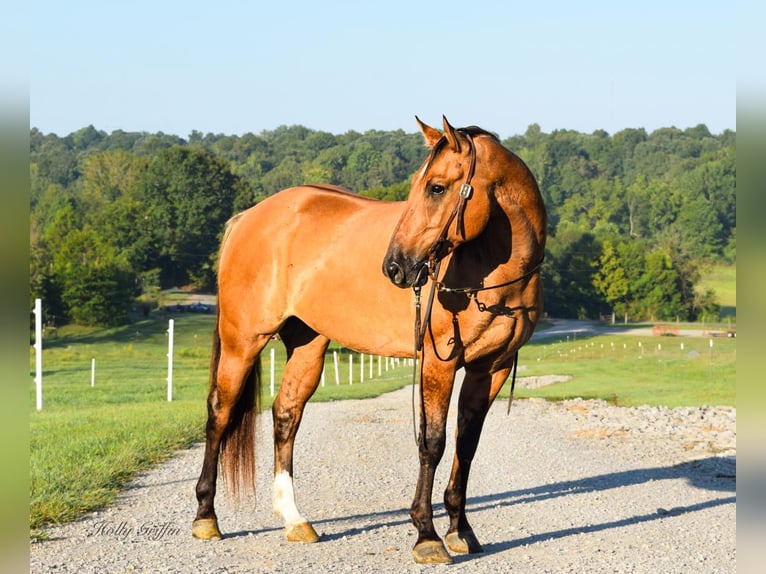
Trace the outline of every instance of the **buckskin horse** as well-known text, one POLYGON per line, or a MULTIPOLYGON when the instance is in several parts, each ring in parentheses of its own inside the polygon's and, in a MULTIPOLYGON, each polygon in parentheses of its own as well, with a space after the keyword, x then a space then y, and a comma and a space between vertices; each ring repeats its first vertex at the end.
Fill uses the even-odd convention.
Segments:
POLYGON ((465 515, 468 475, 488 409, 515 367, 518 349, 529 339, 542 312, 542 285, 540 274, 546 238, 546 213, 536 181, 527 166, 492 134, 475 126, 456 130, 443 117, 443 133, 416 119, 430 152, 413 178, 407 201, 387 202, 368 199, 334 186, 307 185, 284 190, 232 218, 226 229, 219 254, 218 311, 213 340, 204 460, 196 491, 198 511, 191 530, 195 537, 207 540, 221 539, 214 503, 218 469, 235 495, 241 486, 254 493, 254 422, 260 394, 260 352, 277 333, 286 347, 287 357, 282 383, 272 407, 274 430, 273 510, 284 519, 286 537, 291 541, 316 542, 319 536, 295 505, 292 450, 305 405, 317 388, 330 339, 359 352, 419 359, 419 473, 410 514, 418 535, 413 554, 417 563, 451 563, 451 553, 475 553, 483 550, 465 515), (444 545, 433 525, 432 492, 435 472, 445 448, 447 414, 456 372, 464 368, 457 415, 456 450, 443 500, 450 519, 444 545), (430 292, 426 306, 420 306, 420 288, 430 292))

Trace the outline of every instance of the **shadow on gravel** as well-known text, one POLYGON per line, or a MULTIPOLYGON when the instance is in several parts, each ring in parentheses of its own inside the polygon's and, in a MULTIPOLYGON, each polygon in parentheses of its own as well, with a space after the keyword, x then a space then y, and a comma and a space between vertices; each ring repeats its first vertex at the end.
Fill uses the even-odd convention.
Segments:
MULTIPOLYGON (((736 456, 725 456, 696 460, 672 466, 633 470, 607 474, 571 481, 567 481, 477 498, 469 502, 469 511, 478 511, 508 505, 527 503, 559 497, 606 490, 656 481, 685 479, 694 487, 711 491, 736 493, 736 456)), ((538 534, 505 542, 484 545, 484 554, 490 554, 547 540, 613 529, 686 514, 724 505, 736 504, 736 494, 685 506, 659 507, 655 512, 623 518, 598 524, 591 524, 538 534)), ((658 500, 658 505, 664 501, 658 500)))
MULTIPOLYGON (((610 473, 575 480, 558 482, 525 489, 514 490, 491 495, 469 498, 467 508, 468 514, 495 508, 595 492, 665 480, 686 480, 694 487, 705 490, 732 494, 736 492, 736 456, 726 456, 701 459, 667 467, 649 468, 610 473)), ((624 527, 736 503, 736 494, 684 506, 660 507, 664 500, 657 499, 658 508, 655 512, 623 518, 598 524, 589 524, 530 536, 505 542, 484 544, 485 555, 546 540, 624 527)), ((324 542, 358 535, 363 532, 378 528, 410 525, 409 508, 314 520, 314 526, 330 523, 350 523, 347 529, 329 534, 319 534, 324 542)), ((434 515, 442 517, 446 515, 442 504, 434 507, 434 515)), ((227 533, 225 537, 247 536, 249 531, 227 533)), ((477 558, 480 554, 469 557, 455 556, 456 560, 477 558)), ((263 532, 281 529, 267 528, 258 532, 263 532)))
POLYGON ((713 457, 691 461, 672 466, 640 469, 611 473, 569 481, 555 483, 493 495, 469 499, 468 507, 472 510, 482 510, 490 507, 531 502, 574 494, 587 493, 663 480, 684 479, 697 488, 715 491, 736 492, 736 456, 713 457))
POLYGON ((639 524, 665 518, 669 516, 676 516, 699 511, 714 507, 736 503, 736 495, 681 507, 674 507, 670 509, 658 508, 656 512, 598 524, 592 524, 537 534, 523 538, 500 543, 488 544, 483 545, 486 554, 496 553, 514 548, 548 540, 563 538, 569 536, 595 532, 639 524))

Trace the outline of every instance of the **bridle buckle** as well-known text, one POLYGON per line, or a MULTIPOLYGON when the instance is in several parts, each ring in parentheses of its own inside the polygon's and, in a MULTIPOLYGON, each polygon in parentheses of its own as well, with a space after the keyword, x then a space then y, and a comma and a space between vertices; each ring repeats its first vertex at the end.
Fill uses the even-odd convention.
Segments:
POLYGON ((468 199, 470 198, 473 192, 473 188, 468 182, 462 184, 459 193, 460 198, 468 199))

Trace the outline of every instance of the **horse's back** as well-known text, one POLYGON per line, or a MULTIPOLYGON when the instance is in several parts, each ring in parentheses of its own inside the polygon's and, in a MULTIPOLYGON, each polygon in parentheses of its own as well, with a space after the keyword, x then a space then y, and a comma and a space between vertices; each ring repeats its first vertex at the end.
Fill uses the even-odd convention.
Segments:
MULTIPOLYGON (((389 241, 392 228, 401 212, 403 203, 385 202, 360 196, 342 188, 333 186, 311 186, 307 185, 285 189, 271 196, 240 214, 235 223, 240 241, 251 243, 257 238, 262 248, 269 246, 280 247, 296 246, 303 252, 314 252, 318 249, 333 250, 344 244, 354 244, 364 237, 366 243, 378 241, 385 242, 389 241)), ((384 253, 386 245, 381 245, 384 253)))
POLYGON ((369 199, 338 188, 323 186, 302 186, 283 190, 245 211, 234 220, 222 248, 219 264, 219 301, 222 311, 239 315, 247 311, 260 322, 252 328, 260 332, 275 330, 289 316, 298 317, 315 329, 333 339, 359 349, 404 337, 408 349, 411 328, 409 294, 393 286, 382 273, 381 266, 392 230, 403 209, 403 203, 369 199), (356 314, 364 320, 353 319, 354 325, 346 325, 356 314))

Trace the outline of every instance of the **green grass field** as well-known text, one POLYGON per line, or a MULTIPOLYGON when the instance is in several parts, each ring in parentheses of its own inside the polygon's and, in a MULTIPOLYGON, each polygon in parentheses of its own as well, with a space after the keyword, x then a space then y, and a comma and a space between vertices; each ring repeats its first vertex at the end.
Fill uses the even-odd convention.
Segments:
MULTIPOLYGON (((116 329, 61 328, 56 338, 44 339, 43 368, 43 410, 35 409, 34 350, 30 349, 30 527, 33 536, 43 536, 42 525, 69 521, 109 503, 133 475, 203 438, 213 315, 175 314, 175 336, 173 402, 167 402, 167 318, 149 319, 116 329), (95 385, 91 388, 91 360, 96 359, 95 385)), ((711 351, 708 339, 669 337, 635 337, 611 335, 573 341, 543 341, 527 344, 520 354, 520 376, 551 374, 571 375, 573 380, 535 390, 516 389, 516 397, 544 397, 553 400, 572 397, 601 398, 619 405, 647 404, 672 406, 710 404, 734 405, 735 387, 736 339, 717 338, 711 351)), ((373 397, 411 383, 412 367, 403 364, 377 375, 377 359, 373 364, 373 378, 369 379, 369 358, 365 368, 365 382, 359 383, 359 355, 354 355, 354 385, 348 385, 348 353, 332 345, 325 364, 325 382, 312 400, 332 400, 373 397), (336 385, 332 351, 339 352, 340 384, 336 385)), ((269 347, 263 354, 263 408, 270 407, 269 382, 269 347)), ((272 343, 275 350, 275 379, 278 387, 285 356, 281 343, 272 343)), ((502 396, 510 392, 507 384, 502 396)))
MULTIPOLYGON (((204 438, 209 357, 214 316, 183 314, 174 316, 173 401, 167 402, 167 381, 168 323, 166 319, 152 319, 115 329, 62 328, 55 339, 44 339, 43 366, 43 409, 38 412, 35 407, 35 383, 30 382, 30 525, 34 533, 44 524, 67 521, 109 503, 120 489, 135 473, 204 438), (96 358, 95 384, 91 387, 91 364, 96 358)), ((331 344, 325 366, 325 382, 311 399, 321 401, 368 398, 400 388, 410 382, 412 368, 403 362, 386 370, 382 361, 379 376, 377 359, 373 361, 373 379, 369 377, 369 356, 365 365, 365 381, 361 382, 359 354, 355 355, 353 384, 349 385, 348 351, 331 344), (332 351, 339 353, 340 384, 336 384, 332 351)), ((279 387, 285 356, 284 347, 276 342, 270 344, 262 355, 263 408, 270 408, 270 347, 275 349, 275 392, 279 387)), ((34 350, 30 354, 31 373, 34 377, 34 350)))
MULTIPOLYGON (((518 398, 538 397, 553 400, 563 400, 577 397, 603 399, 619 406, 651 405, 672 407, 683 406, 724 405, 734 406, 736 395, 736 339, 721 337, 711 339, 702 337, 641 337, 622 335, 601 335, 575 340, 543 340, 530 343, 521 350, 519 377, 555 374, 572 376, 572 380, 535 389, 517 388, 514 396, 518 398)), ((508 384, 501 395, 506 397, 510 390, 508 384)))
POLYGON ((698 287, 704 289, 706 288, 714 291, 721 306, 721 313, 722 317, 732 317, 736 318, 736 265, 715 265, 706 270, 703 274, 698 287))

